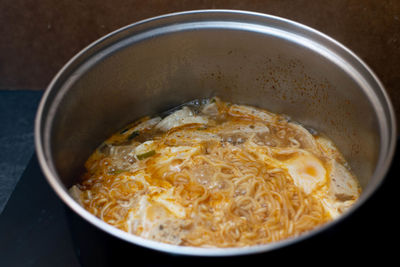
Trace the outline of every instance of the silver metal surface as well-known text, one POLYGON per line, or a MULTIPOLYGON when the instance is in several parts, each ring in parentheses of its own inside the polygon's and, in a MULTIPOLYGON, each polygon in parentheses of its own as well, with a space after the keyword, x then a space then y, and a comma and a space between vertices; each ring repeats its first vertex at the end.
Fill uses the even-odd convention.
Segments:
POLYGON ((165 15, 129 25, 106 36, 87 47, 68 62, 50 83, 40 105, 36 118, 35 138, 37 153, 43 171, 53 189, 69 207, 90 223, 116 237, 134 244, 171 253, 191 255, 224 256, 264 252, 294 243, 323 231, 349 215, 369 198, 383 180, 391 162, 396 142, 396 127, 393 109, 383 86, 371 70, 353 53, 337 42, 323 34, 300 24, 281 18, 252 12, 225 10, 202 10, 165 15), (298 237, 264 245, 241 248, 204 248, 182 247, 150 241, 128 234, 109 225, 87 212, 68 195, 67 188, 76 182, 84 162, 94 149, 111 134, 128 123, 142 116, 159 112, 194 99, 205 98, 215 95, 220 96, 223 100, 257 106, 288 115, 307 126, 327 135, 337 144, 361 182, 363 193, 359 201, 341 218, 298 237))

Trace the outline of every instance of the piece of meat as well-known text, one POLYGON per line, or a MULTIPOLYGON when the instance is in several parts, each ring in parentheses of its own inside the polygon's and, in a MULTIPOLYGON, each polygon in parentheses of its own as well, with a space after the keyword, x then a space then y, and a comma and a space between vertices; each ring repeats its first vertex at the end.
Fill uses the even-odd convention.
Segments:
POLYGON ((185 220, 178 220, 170 219, 155 224, 149 232, 148 235, 153 240, 172 244, 176 245, 180 245, 182 243, 183 239, 187 232, 188 224, 185 220))
POLYGON ((135 149, 135 145, 124 145, 122 146, 109 146, 109 159, 111 160, 111 164, 113 165, 116 170, 128 170, 131 166, 136 160, 131 154, 135 149))
POLYGON ((134 126, 133 131, 142 131, 144 130, 153 128, 156 125, 162 120, 159 116, 152 118, 141 123, 135 127, 134 126))
POLYGON ((201 112, 206 115, 213 117, 217 117, 219 114, 218 105, 214 102, 207 104, 202 108, 201 112))
POLYGON ((279 117, 280 116, 278 116, 267 111, 252 107, 244 105, 232 105, 229 109, 228 113, 230 116, 239 117, 246 117, 252 119, 258 119, 265 122, 272 122, 279 117))
POLYGON ((166 117, 158 123, 155 127, 155 128, 160 130, 163 131, 167 131, 173 128, 181 126, 187 124, 207 124, 208 122, 207 118, 200 116, 195 116, 193 112, 187 107, 183 107, 182 109, 178 110, 166 117))
POLYGON ((210 164, 205 161, 199 161, 192 165, 192 177, 195 181, 204 186, 207 188, 212 188, 216 186, 217 182, 214 176, 216 172, 216 170, 214 166, 210 164))
POLYGON ((330 187, 330 192, 337 200, 342 201, 353 200, 357 198, 359 194, 360 190, 359 186, 355 178, 346 167, 334 160, 331 160, 329 164, 330 168, 329 167, 330 187))
POLYGON ((73 186, 69 189, 69 193, 73 199, 81 205, 83 205, 82 202, 81 197, 82 191, 75 185, 73 186))

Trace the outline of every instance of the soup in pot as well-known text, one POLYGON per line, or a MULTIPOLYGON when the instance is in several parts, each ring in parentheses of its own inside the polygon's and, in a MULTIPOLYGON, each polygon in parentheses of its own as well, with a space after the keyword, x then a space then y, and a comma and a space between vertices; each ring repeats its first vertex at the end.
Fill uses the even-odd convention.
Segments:
POLYGON ((176 245, 203 247, 239 247, 263 244, 297 236, 338 217, 358 199, 361 189, 344 158, 332 142, 323 135, 292 121, 288 117, 250 106, 227 103, 216 98, 191 102, 163 115, 139 119, 113 135, 96 149, 85 164, 86 170, 80 183, 70 187, 70 194, 88 211, 109 224, 129 233, 149 239, 176 245))

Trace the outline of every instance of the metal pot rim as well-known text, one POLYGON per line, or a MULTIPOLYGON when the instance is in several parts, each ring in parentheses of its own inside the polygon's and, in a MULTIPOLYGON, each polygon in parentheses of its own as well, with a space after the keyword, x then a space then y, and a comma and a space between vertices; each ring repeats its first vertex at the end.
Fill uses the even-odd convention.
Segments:
MULTIPOLYGON (((326 49, 334 49, 350 58, 353 64, 357 63, 364 73, 368 74, 375 84, 380 89, 378 103, 387 105, 381 116, 386 115, 387 129, 383 129, 388 137, 384 146, 380 148, 379 159, 374 176, 384 177, 389 169, 394 154, 396 143, 396 122, 394 112, 389 98, 382 84, 369 67, 350 50, 326 35, 313 29, 293 21, 275 16, 253 12, 237 10, 195 10, 168 14, 147 19, 128 25, 110 33, 89 45, 69 60, 53 79, 47 88, 41 101, 37 113, 35 123, 35 146, 41 168, 47 180, 53 189, 66 205, 94 226, 118 238, 137 245, 161 251, 175 254, 203 256, 227 256, 251 254, 264 252, 290 245, 311 237, 335 225, 349 216, 371 196, 382 183, 383 179, 371 190, 362 194, 358 202, 339 218, 299 236, 268 244, 237 248, 209 248, 187 247, 172 245, 149 240, 127 233, 112 226, 99 219, 87 211, 72 199, 65 187, 60 180, 52 164, 52 160, 43 144, 44 137, 42 129, 47 126, 46 118, 48 107, 55 98, 59 81, 62 76, 68 75, 71 68, 88 53, 97 53, 96 48, 104 46, 109 39, 115 38, 132 28, 149 24, 178 19, 185 16, 189 17, 194 16, 203 21, 207 21, 207 16, 215 17, 219 16, 238 17, 240 23, 254 24, 258 27, 280 27, 280 31, 291 29, 291 34, 300 32, 303 39, 311 38, 323 41, 326 49), (267 25, 272 21, 275 25, 267 25)), ((221 19, 220 23, 225 22, 221 19)))

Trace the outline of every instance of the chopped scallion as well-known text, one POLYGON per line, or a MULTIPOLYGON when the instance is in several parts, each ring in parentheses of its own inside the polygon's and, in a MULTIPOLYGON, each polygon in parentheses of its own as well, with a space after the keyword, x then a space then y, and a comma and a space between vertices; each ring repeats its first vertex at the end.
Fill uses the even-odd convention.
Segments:
POLYGON ((155 155, 155 150, 150 150, 152 151, 149 151, 145 153, 137 155, 138 160, 142 160, 150 157, 154 155, 155 155))
POLYGON ((128 170, 117 169, 119 170, 114 170, 110 172, 109 173, 109 174, 116 175, 120 174, 127 171, 128 170))
POLYGON ((119 134, 123 134, 127 132, 130 128, 125 128, 119 132, 121 133, 119 134))

